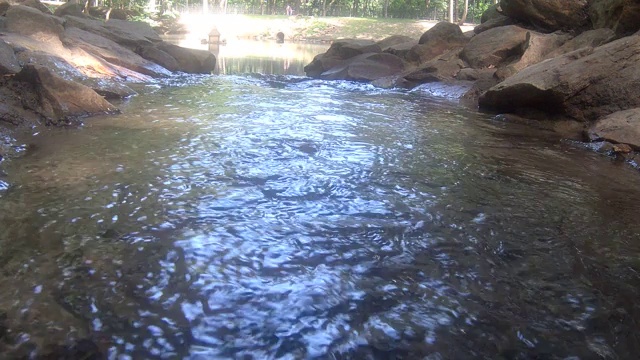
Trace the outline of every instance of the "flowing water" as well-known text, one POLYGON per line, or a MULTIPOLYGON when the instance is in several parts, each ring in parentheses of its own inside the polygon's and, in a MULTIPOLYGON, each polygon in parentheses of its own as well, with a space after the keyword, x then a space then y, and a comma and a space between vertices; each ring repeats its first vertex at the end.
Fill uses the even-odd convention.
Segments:
POLYGON ((242 74, 221 76, 180 76, 139 88, 141 94, 121 104, 122 115, 87 119, 84 127, 38 129, 19 138, 26 145, 23 157, 2 163, 10 189, 0 192, 0 350, 7 358, 66 353, 71 358, 89 359, 94 351, 110 359, 633 359, 640 351, 640 174, 634 169, 543 132, 499 121, 418 88, 412 91, 384 90, 347 82, 327 82, 290 75, 242 74))

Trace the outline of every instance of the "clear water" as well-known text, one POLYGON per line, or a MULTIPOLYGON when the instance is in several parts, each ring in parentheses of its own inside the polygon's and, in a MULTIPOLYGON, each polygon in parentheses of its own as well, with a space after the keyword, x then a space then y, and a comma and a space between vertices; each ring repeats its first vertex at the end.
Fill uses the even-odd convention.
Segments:
POLYGON ((80 339, 89 340, 107 359, 280 359, 632 359, 639 353, 640 295, 640 177, 638 171, 537 130, 501 122, 419 89, 412 91, 381 90, 361 84, 319 81, 288 75, 239 75, 225 76, 178 77, 142 88, 141 94, 120 105, 123 115, 88 119, 83 127, 72 129, 40 129, 19 139, 31 144, 23 158, 3 163, 9 188, 0 194, 0 351, 8 357, 43 355, 80 339))

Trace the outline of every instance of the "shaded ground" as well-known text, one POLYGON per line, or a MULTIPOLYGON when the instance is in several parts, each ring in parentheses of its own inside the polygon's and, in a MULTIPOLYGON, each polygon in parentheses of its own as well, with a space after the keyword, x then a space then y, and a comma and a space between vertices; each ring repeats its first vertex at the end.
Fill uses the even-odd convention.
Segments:
MULTIPOLYGON (((405 35, 418 38, 427 30, 438 22, 437 21, 427 20, 401 19, 381 19, 338 17, 317 17, 295 16, 291 17, 281 16, 224 15, 213 15, 187 14, 182 16, 181 21, 192 35, 205 38, 211 29, 215 26, 221 34, 222 39, 231 40, 237 38, 275 38, 275 33, 282 31, 287 39, 298 41, 329 41, 340 38, 357 38, 379 40, 391 35, 405 35)), ((463 31, 473 30, 473 25, 467 24, 462 27, 463 31)))

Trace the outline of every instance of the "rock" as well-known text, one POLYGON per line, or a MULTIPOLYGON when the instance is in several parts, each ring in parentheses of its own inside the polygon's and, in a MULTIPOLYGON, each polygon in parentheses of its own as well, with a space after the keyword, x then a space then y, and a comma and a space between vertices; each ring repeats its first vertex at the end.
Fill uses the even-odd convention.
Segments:
POLYGON ((211 52, 203 50, 185 48, 165 42, 162 42, 156 45, 157 48, 173 57, 177 62, 179 71, 190 73, 210 73, 215 70, 216 62, 216 57, 211 52))
POLYGON ((386 53, 369 53, 362 54, 344 61, 340 64, 322 73, 319 78, 330 80, 372 81, 381 78, 398 74, 405 69, 405 65, 402 59, 394 55, 386 53))
POLYGON ((446 81, 454 79, 460 70, 466 66, 459 56, 461 49, 456 49, 448 52, 420 65, 417 69, 409 71, 411 72, 403 77, 408 81, 415 84, 421 84, 425 83, 446 81))
POLYGON ((407 55, 408 61, 418 64, 426 62, 455 48, 463 46, 469 42, 468 38, 464 36, 458 25, 445 22, 440 22, 424 33, 421 37, 418 44, 411 49, 407 55))
POLYGON ((21 67, 15 55, 13 48, 1 39, 0 40, 0 75, 10 74, 14 74, 20 72, 21 67))
POLYGON ((381 51, 385 52, 389 49, 399 45, 413 42, 417 43, 417 41, 409 36, 399 35, 392 35, 376 43, 377 46, 380 47, 381 51))
POLYGON ((473 37, 464 48, 461 54, 461 58, 467 62, 473 68, 495 67, 520 57, 523 52, 523 46, 527 39, 527 30, 514 25, 496 28, 485 31, 473 37))
POLYGON ((499 4, 494 4, 488 7, 483 13, 481 17, 481 24, 491 20, 497 17, 505 16, 502 13, 502 9, 500 8, 500 4, 498 3, 499 4))
POLYGON ((494 28, 511 25, 515 24, 515 22, 512 18, 499 14, 496 15, 496 16, 482 23, 474 28, 474 33, 477 34, 488 30, 494 28))
POLYGON ((53 14, 46 5, 42 4, 39 0, 14 0, 11 2, 15 5, 21 5, 29 7, 36 9, 45 14, 51 15, 53 14))
POLYGON ((516 124, 526 125, 526 126, 552 132, 559 135, 561 138, 574 140, 583 141, 583 136, 585 129, 584 123, 565 119, 553 119, 537 120, 523 117, 512 114, 500 114, 494 117, 494 120, 516 124))
POLYGON ((482 108, 508 112, 529 108, 564 115, 583 122, 592 121, 620 110, 630 109, 640 106, 640 69, 637 65, 640 61, 640 36, 634 35, 617 40, 594 49, 590 48, 581 49, 531 66, 490 89, 479 100, 479 104, 482 108))
POLYGON ((571 36, 565 33, 558 32, 550 34, 544 34, 532 31, 528 31, 525 43, 522 44, 522 55, 519 60, 504 67, 499 69, 498 70, 495 75, 501 81, 527 67, 544 60, 549 53, 557 49, 571 38, 571 36))
POLYGON ((503 14, 509 17, 532 25, 537 28, 550 31, 578 29, 588 25, 588 0, 501 0, 500 4, 503 14))
POLYGON ((443 40, 454 41, 465 41, 460 38, 464 37, 461 29, 458 25, 443 21, 438 23, 428 30, 421 36, 419 40, 419 44, 428 44, 434 41, 438 42, 443 40))
POLYGON ((283 32, 278 32, 276 35, 276 43, 284 43, 285 36, 283 32))
POLYGON ((618 144, 627 144, 637 150, 640 150, 640 107, 626 110, 615 112, 598 120, 589 130, 588 135, 591 141, 604 140, 618 144))
POLYGON ((582 33, 574 38, 567 41, 563 45, 547 54, 546 57, 551 58, 565 54, 586 47, 597 47, 612 41, 615 39, 616 35, 613 30, 606 28, 602 28, 600 29, 590 30, 582 33))
POLYGON ((613 29, 616 34, 620 36, 630 35, 640 29, 640 2, 637 0, 591 0, 589 6, 589 16, 594 29, 605 28, 613 29))
POLYGON ((52 38, 59 38, 64 31, 64 27, 60 18, 50 15, 45 14, 42 12, 33 8, 21 5, 13 5, 6 12, 6 29, 11 32, 17 33, 23 35, 30 36, 39 40, 46 41, 52 38))
POLYGON ((65 26, 68 28, 73 27, 104 37, 135 51, 139 47, 148 46, 161 41, 159 37, 147 23, 135 23, 119 20, 110 20, 106 22, 66 15, 65 17, 66 21, 65 26))
POLYGON ((323 54, 317 55, 312 62, 304 67, 304 70, 307 76, 317 78, 324 72, 336 66, 345 60, 366 53, 378 53, 383 50, 375 42, 370 40, 348 39, 344 39, 342 40, 334 41, 328 50, 323 54))
POLYGON ((401 58, 406 61, 408 61, 409 55, 408 55, 415 46, 419 44, 417 40, 411 40, 411 41, 403 43, 387 46, 383 51, 383 52, 392 54, 397 56, 401 58))
POLYGON ((157 64, 161 66, 170 71, 178 71, 179 65, 177 61, 174 57, 163 51, 159 49, 154 45, 149 45, 138 48, 137 53, 144 58, 157 64))
POLYGON ((487 68, 483 69, 462 68, 456 75, 456 79, 464 81, 476 81, 480 80, 493 78, 493 76, 496 71, 496 69, 487 68))
POLYGON ((111 40, 95 34, 74 27, 70 27, 66 29, 63 43, 69 48, 78 47, 95 56, 103 59, 109 63, 117 65, 134 71, 143 74, 154 77, 162 77, 171 75, 171 72, 157 64, 147 60, 127 48, 118 44, 111 40))
POLYGON ((5 16, 6 12, 9 8, 11 6, 8 2, 4 1, 1 1, 0 4, 0 16, 5 16))
POLYGON ((87 17, 83 12, 84 8, 84 4, 80 4, 75 0, 71 0, 57 7, 53 15, 61 17, 67 15, 75 16, 80 17, 87 17))
POLYGON ((128 14, 126 10, 122 9, 115 9, 111 8, 105 15, 106 20, 128 20, 128 14))
POLYGON ((46 120, 47 124, 66 124, 72 122, 80 117, 98 114, 118 112, 118 109, 112 105, 90 88, 74 82, 66 80, 54 74, 48 69, 43 67, 31 65, 26 65, 20 73, 15 76, 15 80, 28 83, 34 87, 38 102, 37 107, 32 109, 43 116, 46 120))

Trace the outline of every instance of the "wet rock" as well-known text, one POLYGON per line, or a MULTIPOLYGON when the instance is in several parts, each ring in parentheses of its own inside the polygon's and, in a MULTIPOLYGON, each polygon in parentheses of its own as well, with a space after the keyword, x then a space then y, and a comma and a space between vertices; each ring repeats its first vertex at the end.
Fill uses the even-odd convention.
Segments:
POLYGON ((550 31, 575 29, 583 27, 588 24, 588 0, 582 0, 501 0, 500 4, 503 14, 511 18, 528 23, 538 29, 550 31))
POLYGON ((530 127, 552 132, 565 139, 570 139, 579 141, 583 141, 583 136, 585 129, 585 124, 580 122, 574 121, 569 119, 555 118, 557 119, 551 118, 543 114, 538 118, 532 118, 524 117, 513 114, 501 114, 494 117, 494 120, 517 124, 525 125, 530 127))
POLYGON ((612 41, 617 37, 613 30, 606 28, 592 30, 586 31, 575 37, 565 42, 563 45, 546 55, 547 58, 552 58, 586 47, 596 47, 612 41))
POLYGON ((160 77, 169 76, 171 72, 155 63, 149 61, 129 49, 122 46, 111 40, 83 30, 73 27, 65 29, 65 35, 62 43, 69 47, 78 47, 95 56, 103 59, 107 62, 113 64, 132 70, 136 72, 154 77, 160 77))
POLYGON ((61 17, 67 15, 75 16, 80 17, 87 17, 83 12, 84 8, 84 4, 82 4, 74 0, 65 3, 57 7, 54 12, 54 15, 61 17))
POLYGON ((135 91, 117 79, 94 77, 88 77, 81 72, 75 67, 64 59, 54 55, 40 51, 36 51, 22 50, 17 55, 18 60, 25 64, 37 65, 45 67, 49 69, 59 76, 67 80, 78 82, 91 88, 99 94, 108 99, 122 99, 136 94, 135 91))
POLYGON ((32 85, 35 91, 37 104, 31 104, 33 110, 45 118, 47 123, 56 125, 70 123, 81 117, 98 114, 111 113, 117 112, 119 110, 90 88, 74 82, 66 80, 56 75, 46 68, 32 65, 26 65, 20 73, 15 76, 16 81, 25 82, 32 85))
POLYGON ((629 35, 640 30, 640 3, 636 0, 591 0, 589 6, 589 16, 594 29, 605 28, 610 28, 619 36, 629 35))
POLYGON ((378 53, 382 51, 379 45, 375 42, 370 40, 348 39, 344 39, 342 40, 334 41, 330 47, 325 53, 317 55, 312 62, 304 67, 304 70, 307 76, 317 78, 326 71, 342 63, 343 61, 365 53, 378 53))
POLYGON ((166 52, 159 49, 154 45, 149 46, 145 46, 137 49, 136 51, 140 56, 161 66, 170 71, 176 71, 179 69, 179 65, 176 59, 172 56, 166 52))
POLYGON ((421 37, 418 44, 411 49, 407 55, 408 61, 418 64, 426 62, 455 48, 461 47, 468 43, 469 39, 464 35, 458 25, 445 22, 440 22, 424 33, 421 37))
POLYGON ((640 69, 637 65, 640 61, 640 36, 636 35, 620 39, 594 49, 589 48, 572 52, 531 66, 490 89, 478 101, 482 108, 508 112, 520 109, 532 108, 551 113, 561 114, 580 121, 592 121, 620 110, 630 109, 640 106, 640 69))
POLYGON ((351 58, 332 68, 322 73, 319 78, 330 80, 342 80, 365 81, 370 81, 400 73, 405 69, 405 65, 402 59, 394 55, 386 53, 367 53, 351 58))
POLYGON ((523 52, 523 46, 527 40, 528 30, 512 25, 503 27, 495 28, 485 31, 473 37, 470 41, 464 48, 461 54, 461 58, 467 62, 473 68, 479 68, 494 67, 520 57, 523 52))
POLYGON ((11 74, 17 73, 22 69, 15 55, 13 48, 1 39, 0 40, 0 75, 11 74))
POLYGON ((10 7, 6 12, 6 27, 7 31, 29 36, 45 41, 53 37, 58 39, 64 30, 61 18, 46 14, 36 9, 21 5, 16 5, 10 7))
POLYGON ((189 73, 201 73, 205 74, 210 73, 215 70, 216 62, 216 57, 210 51, 185 48, 164 42, 163 42, 156 45, 157 48, 173 57, 176 61, 178 65, 177 70, 189 73))
POLYGON ((532 31, 529 31, 526 35, 526 40, 522 45, 522 56, 517 61, 499 69, 495 75, 501 81, 515 74, 525 68, 544 60, 549 53, 557 49, 572 37, 565 33, 558 32, 550 34, 544 34, 532 31))
MULTIPOLYGON (((627 110, 615 112, 598 120, 589 130, 588 135, 591 141, 602 140, 619 144, 627 144, 637 150, 640 150, 640 108, 636 108, 627 110)), ((620 150, 615 152, 629 152, 620 150)))

